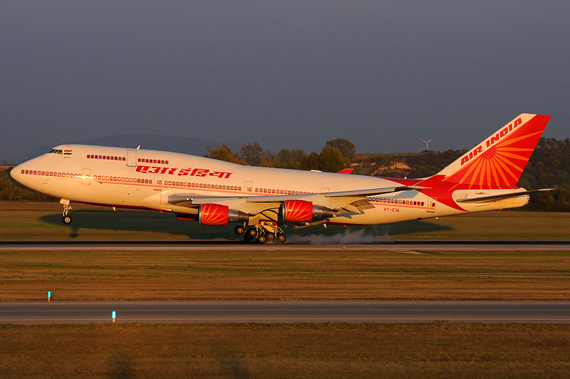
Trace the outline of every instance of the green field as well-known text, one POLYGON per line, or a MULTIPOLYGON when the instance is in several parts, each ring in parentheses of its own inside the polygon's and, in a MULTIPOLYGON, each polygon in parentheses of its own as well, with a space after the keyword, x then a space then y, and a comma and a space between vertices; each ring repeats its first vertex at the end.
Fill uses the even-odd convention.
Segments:
MULTIPOLYGON (((63 225, 61 221, 61 205, 53 203, 15 202, 0 202, 0 241, 17 240, 195 240, 242 240, 233 231, 234 225, 224 226, 205 226, 195 222, 177 221, 174 215, 148 211, 118 210, 114 212, 109 208, 75 204, 71 214, 75 221, 70 225, 63 225)), ((570 213, 550 213, 507 211, 497 211, 460 216, 364 227, 318 226, 295 230, 289 227, 286 231, 290 241, 304 243, 352 243, 397 240, 564 240, 570 239, 570 213)))
POLYGON ((340 323, 320 324, 150 324, 0 326, 0 378, 40 377, 45 378, 132 378, 157 378, 161 377, 192 378, 450 378, 567 378, 570 371, 570 325, 532 324, 490 324, 434 322, 415 324, 340 323))

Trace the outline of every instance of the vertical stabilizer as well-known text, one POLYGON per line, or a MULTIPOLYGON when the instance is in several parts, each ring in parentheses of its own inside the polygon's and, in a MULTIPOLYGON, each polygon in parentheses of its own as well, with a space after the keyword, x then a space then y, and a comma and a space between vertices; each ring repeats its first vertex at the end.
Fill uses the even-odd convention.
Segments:
POLYGON ((528 114, 521 114, 441 171, 436 176, 446 183, 451 184, 453 188, 459 187, 467 189, 498 189, 516 186, 520 177, 542 134, 551 116, 528 114))

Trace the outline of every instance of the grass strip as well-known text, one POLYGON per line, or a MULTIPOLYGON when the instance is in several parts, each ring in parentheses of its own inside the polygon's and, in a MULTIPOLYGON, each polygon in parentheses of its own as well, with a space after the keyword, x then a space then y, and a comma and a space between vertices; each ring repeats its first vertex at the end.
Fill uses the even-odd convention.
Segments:
POLYGON ((555 251, 445 252, 431 251, 427 254, 408 254, 390 250, 382 246, 379 251, 319 250, 307 252, 298 249, 269 251, 166 251, 154 250, 132 251, 0 251, 0 301, 46 300, 48 291, 52 292, 52 301, 73 300, 226 300, 251 299, 298 300, 311 299, 334 300, 399 300, 570 300, 570 255, 568 251, 555 251))
MULTIPOLYGON (((72 216, 74 220, 71 225, 63 225, 61 221, 61 205, 54 203, 0 202, 0 241, 19 240, 184 240, 242 240, 232 231, 235 225, 223 226, 208 226, 194 222, 176 221, 175 215, 156 212, 117 209, 115 213, 109 208, 92 206, 81 204, 73 204, 72 216)), ((287 229, 287 234, 291 241, 306 243, 351 243, 395 240, 567 240, 570 227, 570 213, 550 213, 510 211, 496 211, 441 218, 365 227, 353 226, 346 227, 330 225, 325 229, 322 225, 297 230, 287 229)))
POLYGON ((178 324, 54 325, 21 326, 0 325, 0 377, 5 378, 38 377, 48 378, 94 377, 277 378, 545 378, 567 378, 570 371, 570 325, 532 324, 492 324, 434 322, 407 324, 380 324, 374 323, 352 324, 338 323, 322 324, 178 324))

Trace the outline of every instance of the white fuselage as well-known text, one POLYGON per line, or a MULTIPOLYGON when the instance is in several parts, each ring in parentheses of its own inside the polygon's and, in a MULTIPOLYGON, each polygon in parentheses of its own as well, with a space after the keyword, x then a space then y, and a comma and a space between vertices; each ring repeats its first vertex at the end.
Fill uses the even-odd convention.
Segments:
MULTIPOLYGON (((283 195, 297 195, 355 190, 401 186, 403 179, 392 180, 366 176, 244 166, 207 158, 170 152, 81 145, 60 145, 51 152, 23 163, 12 170, 12 175, 17 181, 30 188, 59 198, 80 202, 119 207, 140 208, 183 213, 188 212, 188 205, 169 202, 169 195, 186 196, 190 198, 215 197, 223 204, 225 198, 283 195)), ((416 190, 407 190, 366 198, 375 207, 359 214, 342 215, 333 219, 336 224, 379 224, 472 212, 522 206, 528 201, 528 197, 517 197, 483 205, 466 204, 459 209, 448 206, 416 190)), ((466 195, 464 190, 453 194, 454 198, 466 195)))

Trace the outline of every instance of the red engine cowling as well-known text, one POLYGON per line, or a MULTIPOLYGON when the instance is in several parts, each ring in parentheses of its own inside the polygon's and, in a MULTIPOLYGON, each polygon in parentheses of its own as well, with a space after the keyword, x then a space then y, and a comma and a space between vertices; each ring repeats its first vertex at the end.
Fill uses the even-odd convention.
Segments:
POLYGON ((311 202, 300 200, 289 200, 282 203, 282 216, 284 221, 295 222, 310 222, 312 219, 313 204, 311 202))
POLYGON ((227 206, 218 204, 201 204, 199 210, 198 219, 201 224, 210 225, 226 225, 230 222, 241 222, 249 220, 249 215, 240 211, 232 210, 227 206))
POLYGON ((284 202, 281 207, 281 216, 284 221, 293 222, 309 222, 321 220, 324 218, 332 217, 334 212, 330 209, 320 206, 314 206, 312 202, 300 200, 289 200, 284 202))

